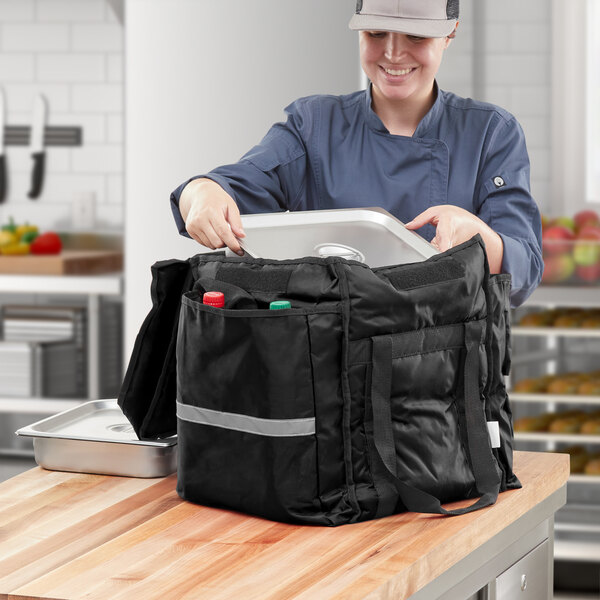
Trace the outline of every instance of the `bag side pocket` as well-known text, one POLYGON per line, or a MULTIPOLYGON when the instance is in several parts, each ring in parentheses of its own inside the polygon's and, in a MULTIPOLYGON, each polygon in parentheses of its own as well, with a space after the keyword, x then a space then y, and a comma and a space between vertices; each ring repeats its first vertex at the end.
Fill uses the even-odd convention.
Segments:
POLYGON ((374 457, 382 462, 398 491, 402 506, 410 510, 448 514, 460 514, 494 503, 498 492, 499 474, 490 447, 481 396, 482 383, 480 372, 485 321, 429 328, 401 334, 373 337, 373 363, 371 397, 373 416, 374 457), (447 511, 440 506, 442 502, 470 498, 481 494, 481 499, 473 505, 459 511, 447 511))
POLYGON ((329 318, 331 311, 292 309, 277 311, 216 309, 200 304, 193 292, 183 297, 177 348, 179 458, 178 493, 184 498, 195 502, 238 510, 281 521, 333 524, 321 506, 318 469, 317 432, 310 321, 329 318))
POLYGON ((438 497, 443 501, 472 497, 475 492, 475 484, 466 449, 464 433, 465 425, 463 418, 464 412, 462 365, 464 361, 464 332, 462 324, 427 329, 392 336, 390 407, 397 469, 404 481, 438 497))

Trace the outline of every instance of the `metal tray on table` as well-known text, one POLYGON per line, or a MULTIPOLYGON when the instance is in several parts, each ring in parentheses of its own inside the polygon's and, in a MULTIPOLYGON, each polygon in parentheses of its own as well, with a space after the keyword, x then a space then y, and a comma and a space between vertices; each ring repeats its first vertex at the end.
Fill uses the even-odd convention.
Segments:
POLYGON ((51 470, 67 471, 146 478, 162 477, 176 471, 177 436, 156 440, 139 440, 132 427, 115 400, 93 400, 16 430, 17 435, 33 438, 35 460, 41 467, 51 470))
POLYGON ((371 268, 422 261, 439 253, 432 245, 415 232, 405 228, 403 223, 382 208, 359 208, 351 209, 305 211, 243 215, 242 221, 246 235, 240 242, 245 252, 252 257, 282 260, 300 258, 309 256, 322 257, 336 256, 365 263, 371 268))

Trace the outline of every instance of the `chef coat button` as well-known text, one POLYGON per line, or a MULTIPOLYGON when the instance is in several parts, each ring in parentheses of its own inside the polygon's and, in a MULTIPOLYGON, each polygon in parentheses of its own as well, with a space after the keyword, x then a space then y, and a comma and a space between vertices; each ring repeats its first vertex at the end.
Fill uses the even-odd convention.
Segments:
POLYGON ((501 187, 505 185, 505 182, 502 177, 498 176, 497 176, 495 177, 494 177, 493 181, 496 187, 501 187))

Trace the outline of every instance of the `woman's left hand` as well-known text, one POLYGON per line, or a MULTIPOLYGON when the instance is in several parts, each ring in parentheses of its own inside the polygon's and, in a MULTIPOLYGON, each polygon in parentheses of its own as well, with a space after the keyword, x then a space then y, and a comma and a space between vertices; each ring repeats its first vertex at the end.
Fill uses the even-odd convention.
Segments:
POLYGON ((483 221, 473 214, 462 208, 451 205, 438 205, 430 208, 421 213, 410 222, 405 224, 407 229, 414 230, 430 223, 436 227, 436 235, 431 241, 432 245, 442 252, 468 240, 477 234, 481 235, 485 244, 491 273, 500 273, 503 255, 503 243, 501 237, 483 221))

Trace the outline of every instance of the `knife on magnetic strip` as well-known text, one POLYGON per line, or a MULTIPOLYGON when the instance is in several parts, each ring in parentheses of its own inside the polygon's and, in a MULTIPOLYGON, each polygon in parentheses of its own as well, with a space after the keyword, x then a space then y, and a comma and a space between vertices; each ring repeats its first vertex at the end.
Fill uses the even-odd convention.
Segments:
POLYGON ((30 150, 33 161, 33 168, 31 186, 28 196, 32 199, 37 199, 42 190, 45 164, 44 139, 47 108, 46 100, 43 95, 39 94, 35 99, 34 106, 30 137, 30 150))
POLYGON ((0 89, 0 204, 5 201, 7 185, 6 161, 5 157, 4 148, 5 120, 5 106, 4 93, 2 89, 0 89))

